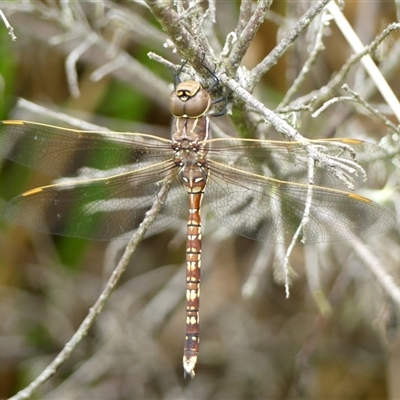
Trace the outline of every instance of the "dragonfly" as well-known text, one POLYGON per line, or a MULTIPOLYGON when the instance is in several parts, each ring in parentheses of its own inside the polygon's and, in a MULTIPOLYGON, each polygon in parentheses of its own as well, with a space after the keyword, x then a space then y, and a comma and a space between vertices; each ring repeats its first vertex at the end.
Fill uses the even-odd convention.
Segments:
MULTIPOLYGON (((147 236, 164 229, 177 219, 187 216, 186 263, 186 329, 183 360, 184 374, 193 378, 199 352, 199 320, 201 249, 201 204, 206 203, 214 216, 220 223, 238 234, 254 240, 276 243, 288 243, 297 232, 307 210, 307 223, 302 226, 298 241, 305 244, 348 239, 376 234, 392 227, 396 221, 387 209, 372 201, 355 193, 335 188, 335 177, 321 165, 315 164, 315 181, 310 185, 308 172, 309 156, 303 143, 298 142, 232 138, 210 138, 210 121, 213 102, 210 92, 194 79, 177 84, 169 99, 172 124, 170 140, 148 134, 75 130, 27 121, 11 120, 0 122, 0 155, 14 161, 57 177, 51 184, 30 190, 12 199, 5 208, 5 216, 13 222, 36 230, 53 234, 100 240, 127 239, 131 236, 155 201, 163 185, 168 181, 170 188, 159 214, 147 232, 147 236)), ((316 147, 325 157, 340 161, 347 171, 357 172, 365 169, 368 173, 380 168, 386 155, 380 147, 355 139, 338 139, 308 140, 308 145, 316 147)))

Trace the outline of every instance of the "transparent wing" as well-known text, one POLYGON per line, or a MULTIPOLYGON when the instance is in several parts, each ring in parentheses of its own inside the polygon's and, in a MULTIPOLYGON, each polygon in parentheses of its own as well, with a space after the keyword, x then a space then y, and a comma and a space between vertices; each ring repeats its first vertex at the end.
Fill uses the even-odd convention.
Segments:
POLYGON ((312 185, 311 198, 309 185, 286 182, 250 173, 209 159, 210 173, 204 199, 219 222, 239 234, 255 240, 279 243, 286 243, 290 241, 298 228, 304 214, 308 197, 311 206, 309 216, 309 221, 300 239, 304 239, 306 243, 351 239, 355 237, 372 235, 388 229, 395 224, 395 220, 389 211, 377 204, 363 197, 350 193, 312 185))
POLYGON ((172 157, 171 141, 150 135, 129 133, 83 131, 24 121, 1 121, 0 126, 0 155, 19 163, 55 176, 69 176, 84 167, 102 170, 110 170, 138 163, 150 165, 163 161, 172 157))
MULTIPOLYGON (((291 182, 308 183, 307 171, 308 155, 303 145, 298 142, 275 141, 244 139, 212 139, 206 142, 210 147, 208 158, 230 166, 252 173, 291 182)), ((312 140, 308 143, 317 146, 320 152, 334 161, 340 161, 341 165, 349 168, 348 173, 357 181, 363 181, 363 173, 357 169, 357 164, 363 168, 368 177, 380 171, 384 171, 390 162, 388 154, 379 146, 369 143, 354 139, 328 139, 326 140, 312 140)), ((317 163, 315 167, 315 173, 314 184, 322 186, 340 186, 338 179, 325 167, 317 163)))
MULTIPOLYGON (((22 121, 5 121, 0 124, 0 154, 25 165, 59 176, 75 173, 76 178, 59 178, 56 184, 32 190, 12 200, 7 207, 6 214, 13 221, 37 230, 65 235, 104 240, 129 237, 154 202, 162 183, 176 168, 170 141, 149 135, 130 133, 87 132, 22 121)), ((233 139, 215 139, 205 142, 210 145, 206 163, 210 169, 210 178, 205 197, 218 220, 232 230, 251 239, 279 242, 290 240, 298 228, 306 207, 307 195, 311 206, 310 220, 303 235, 308 243, 351 238, 357 235, 370 235, 389 228, 395 221, 388 211, 367 199, 350 193, 314 186, 310 198, 310 186, 292 181, 307 183, 307 154, 300 143, 233 139)), ((385 167, 388 157, 378 146, 352 139, 309 141, 327 156, 339 160, 357 175, 356 161, 363 166, 367 173, 373 173, 385 167)), ((187 210, 186 194, 175 175, 172 187, 161 213, 147 234, 161 230, 187 210)), ((316 183, 323 184, 334 180, 325 169, 316 165, 316 183)))
POLYGON ((146 213, 154 203, 165 179, 172 179, 172 185, 160 214, 147 232, 147 236, 163 229, 179 217, 187 212, 187 194, 176 176, 175 165, 173 161, 169 161, 112 176, 108 173, 104 176, 93 178, 93 169, 91 179, 84 180, 60 179, 57 184, 46 186, 29 191, 15 198, 8 203, 5 210, 6 218, 16 223, 38 231, 61 235, 100 240, 120 239, 129 238, 143 219, 146 213))

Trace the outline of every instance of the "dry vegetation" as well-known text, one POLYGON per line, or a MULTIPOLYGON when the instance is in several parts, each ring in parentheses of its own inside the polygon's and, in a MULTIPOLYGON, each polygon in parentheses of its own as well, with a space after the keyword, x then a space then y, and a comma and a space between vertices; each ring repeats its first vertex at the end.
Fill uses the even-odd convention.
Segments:
MULTIPOLYGON (((20 119, 90 129, 100 125, 116 131, 142 132, 169 137, 168 95, 174 86, 170 69, 178 69, 185 58, 188 73, 206 83, 210 77, 204 65, 215 72, 224 88, 229 88, 228 117, 215 118, 214 134, 255 138, 292 140, 349 137, 380 144, 389 153, 384 167, 369 177, 367 188, 356 191, 389 208, 399 221, 398 166, 400 109, 395 97, 400 93, 399 68, 400 46, 399 31, 400 7, 398 1, 347 1, 342 13, 326 0, 306 1, 173 1, 145 0, 141 2, 89 2, 17 1, 1 2, 1 7, 18 40, 12 42, 5 26, 0 26, 1 119, 20 119), (365 53, 373 58, 384 78, 365 64, 365 53), (347 18, 356 33, 354 38, 347 26, 337 27, 347 18), (365 52, 357 46, 357 36, 366 47, 365 52)), ((205 209, 203 237, 201 316, 201 348, 195 380, 183 380, 182 349, 184 334, 184 275, 185 221, 180 221, 167 230, 140 242, 112 296, 85 337, 68 358, 65 349, 58 371, 47 370, 46 383, 36 388, 32 398, 51 399, 391 399, 400 398, 398 371, 400 356, 399 238, 397 229, 363 239, 296 247, 290 255, 290 297, 286 299, 284 270, 285 247, 242 239, 219 225, 205 209)), ((63 349, 96 301, 124 250, 125 242, 100 243, 41 234, 1 221, 0 242, 0 399, 11 396, 35 380, 63 349)), ((0 210, 16 193, 51 182, 51 178, 1 159, 0 188, 0 210)), ((24 398, 27 392, 16 395, 14 399, 24 398)))

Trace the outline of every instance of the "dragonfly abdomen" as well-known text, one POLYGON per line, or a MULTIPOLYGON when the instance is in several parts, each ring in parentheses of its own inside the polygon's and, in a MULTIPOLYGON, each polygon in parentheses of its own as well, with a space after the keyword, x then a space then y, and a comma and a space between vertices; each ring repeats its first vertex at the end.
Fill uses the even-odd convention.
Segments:
POLYGON ((183 362, 185 372, 194 378, 194 368, 197 361, 197 357, 199 350, 199 314, 201 269, 201 218, 200 211, 201 203, 207 179, 207 170, 199 165, 189 165, 181 171, 181 176, 182 182, 189 196, 189 213, 187 225, 186 266, 186 329, 183 362))

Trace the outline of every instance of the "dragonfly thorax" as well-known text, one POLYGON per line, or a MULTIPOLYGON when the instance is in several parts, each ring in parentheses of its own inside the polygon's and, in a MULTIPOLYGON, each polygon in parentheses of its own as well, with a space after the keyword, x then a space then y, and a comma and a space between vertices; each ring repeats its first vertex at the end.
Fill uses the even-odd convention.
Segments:
POLYGON ((178 117, 174 118, 172 125, 172 142, 179 142, 185 139, 189 141, 202 141, 207 139, 209 132, 209 118, 206 116, 201 116, 196 118, 178 117))
POLYGON ((203 144, 199 144, 197 140, 189 139, 185 138, 173 143, 173 148, 175 151, 175 163, 180 166, 189 165, 202 165, 205 163, 204 159, 205 151, 205 147, 203 144))

